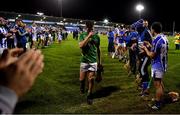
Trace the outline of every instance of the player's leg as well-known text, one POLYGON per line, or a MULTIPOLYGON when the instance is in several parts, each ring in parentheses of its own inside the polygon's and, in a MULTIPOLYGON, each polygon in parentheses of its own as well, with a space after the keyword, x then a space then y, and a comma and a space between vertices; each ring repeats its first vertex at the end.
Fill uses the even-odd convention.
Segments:
POLYGON ((123 56, 122 58, 123 53, 122 48, 122 44, 120 42, 118 45, 118 56, 119 60, 122 60, 123 56))
POLYGON ((32 44, 31 48, 36 48, 36 43, 37 39, 34 35, 32 41, 32 42, 31 46, 32 44))
POLYGON ((128 51, 125 43, 123 43, 123 62, 125 63, 129 62, 128 61, 129 52, 128 51))
POLYGON ((123 44, 123 58, 127 59, 126 58, 127 54, 127 49, 125 41, 123 44))
POLYGON ((142 81, 142 86, 143 84, 142 88, 143 87, 142 93, 144 96, 148 96, 149 94, 148 88, 149 78, 148 67, 150 63, 150 61, 148 57, 147 57, 143 59, 143 63, 141 67, 142 81))
POLYGON ((117 38, 114 42, 114 46, 115 50, 112 56, 113 60, 114 59, 118 52, 118 41, 117 38))
POLYGON ((85 93, 85 87, 86 77, 87 71, 86 67, 87 69, 87 64, 85 63, 81 63, 80 66, 80 75, 79 79, 80 83, 80 93, 83 94, 85 93))
POLYGON ((85 83, 86 79, 85 81, 86 73, 87 72, 80 71, 80 79, 79 77, 80 83, 80 93, 83 94, 85 93, 85 83))
POLYGON ((112 43, 108 42, 108 55, 111 56, 111 44, 112 43))
POLYGON ((87 74, 88 78, 88 81, 89 85, 88 89, 88 93, 92 93, 94 84, 95 72, 88 72, 88 76, 87 74))
POLYGON ((119 46, 115 45, 115 51, 112 56, 113 60, 117 54, 118 50, 117 52, 118 48, 118 47, 119 46))
POLYGON ((143 87, 142 92, 142 96, 147 96, 149 93, 147 90, 148 85, 149 81, 148 67, 149 63, 148 61, 148 57, 147 57, 143 59, 142 58, 142 63, 140 72, 142 77, 142 89, 143 87))
POLYGON ((132 60, 132 66, 131 70, 134 75, 136 74, 137 63, 136 65, 137 61, 136 62, 137 58, 136 53, 135 51, 132 51, 132 56, 131 54, 132 58, 131 56, 132 60))
POLYGON ((93 90, 94 84, 95 72, 94 71, 90 71, 87 73, 88 79, 88 88, 87 101, 88 104, 92 104, 93 98, 92 92, 93 90))
POLYGON ((163 87, 161 81, 162 83, 161 79, 157 78, 155 78, 154 81, 154 85, 156 90, 155 99, 155 105, 152 106, 152 109, 159 109, 161 105, 161 100, 164 90, 163 92, 163 87))
POLYGON ((114 46, 113 42, 109 42, 108 45, 108 50, 109 56, 112 56, 114 52, 114 48, 113 50, 114 46))
MULTIPOLYGON (((137 64, 138 62, 138 66, 139 78, 140 76, 141 80, 143 75, 141 74, 143 74, 141 70, 142 70, 143 60, 142 62, 141 58, 139 58, 137 64)), ((141 87, 142 85, 142 79, 141 81, 141 87)))
POLYGON ((164 73, 161 71, 157 70, 155 71, 154 72, 154 85, 156 90, 155 99, 155 105, 152 106, 152 109, 160 109, 162 101, 161 103, 161 100, 164 93, 164 88, 163 84, 162 79, 164 73))

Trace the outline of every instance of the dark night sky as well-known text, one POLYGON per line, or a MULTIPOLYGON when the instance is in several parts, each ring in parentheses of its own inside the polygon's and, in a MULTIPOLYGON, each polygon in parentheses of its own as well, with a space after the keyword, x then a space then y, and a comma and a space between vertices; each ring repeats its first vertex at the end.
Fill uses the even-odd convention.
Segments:
MULTIPOLYGON (((148 19, 151 24, 154 21, 161 21, 164 27, 164 30, 172 30, 172 27, 173 21, 176 21, 176 30, 180 30, 180 22, 178 22, 179 18, 178 14, 179 14, 178 0, 170 0, 172 1, 166 0, 105 0, 63 0, 63 17, 74 18, 90 19, 97 20, 104 20, 102 19, 107 18, 111 21, 116 22, 120 22, 128 24, 130 24, 137 20, 139 15, 138 14, 135 10, 135 5, 139 2, 141 2, 145 7, 145 9, 142 14, 142 18, 144 18, 148 19)), ((4 0, 3 4, 0 8, 1 11, 13 11, 23 13, 30 13, 34 14, 38 11, 44 12, 46 16, 47 15, 56 16, 60 16, 60 5, 58 5, 58 0, 24 0, 24 4, 18 0, 4 0), (10 5, 13 7, 8 7, 5 5, 10 3, 14 5, 14 6, 10 5)))

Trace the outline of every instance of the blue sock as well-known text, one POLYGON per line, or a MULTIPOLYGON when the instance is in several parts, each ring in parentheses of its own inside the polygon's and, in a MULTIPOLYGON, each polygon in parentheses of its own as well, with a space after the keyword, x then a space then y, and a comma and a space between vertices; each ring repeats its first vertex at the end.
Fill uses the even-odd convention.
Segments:
POLYGON ((156 101, 155 103, 157 107, 160 107, 161 105, 161 101, 156 101))
POLYGON ((147 89, 148 85, 148 82, 143 82, 142 85, 143 91, 147 89))

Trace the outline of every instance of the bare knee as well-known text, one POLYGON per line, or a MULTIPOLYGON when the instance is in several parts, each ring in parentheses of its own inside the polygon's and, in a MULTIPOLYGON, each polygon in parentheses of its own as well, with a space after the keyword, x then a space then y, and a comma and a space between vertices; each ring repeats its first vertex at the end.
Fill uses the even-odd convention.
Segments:
POLYGON ((89 72, 88 77, 88 81, 90 81, 94 80, 95 76, 95 72, 89 72))
POLYGON ((79 80, 81 81, 85 79, 86 76, 86 72, 81 72, 80 70, 80 76, 79 80))

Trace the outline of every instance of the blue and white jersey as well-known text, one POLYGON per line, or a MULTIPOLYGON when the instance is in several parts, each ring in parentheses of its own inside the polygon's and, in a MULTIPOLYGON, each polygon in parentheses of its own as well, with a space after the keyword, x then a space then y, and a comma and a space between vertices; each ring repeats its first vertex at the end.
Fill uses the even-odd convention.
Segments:
POLYGON ((114 38, 116 43, 119 43, 119 37, 120 39, 119 30, 118 28, 115 28, 114 31, 114 38))
POLYGON ((0 34, 5 34, 3 35, 7 34, 7 29, 6 31, 5 27, 0 27, 0 34))
POLYGON ((156 53, 155 57, 152 61, 152 69, 156 69, 161 70, 165 72, 167 70, 168 54, 168 41, 166 36, 162 34, 160 34, 156 36, 152 43, 153 47, 152 48, 152 52, 156 53))
POLYGON ((32 33, 33 39, 37 39, 37 28, 34 26, 30 27, 32 28, 32 33))
POLYGON ((0 30, 0 48, 7 48, 6 36, 5 38, 5 36, 8 32, 3 25, 2 27, 1 25, 0 30))

